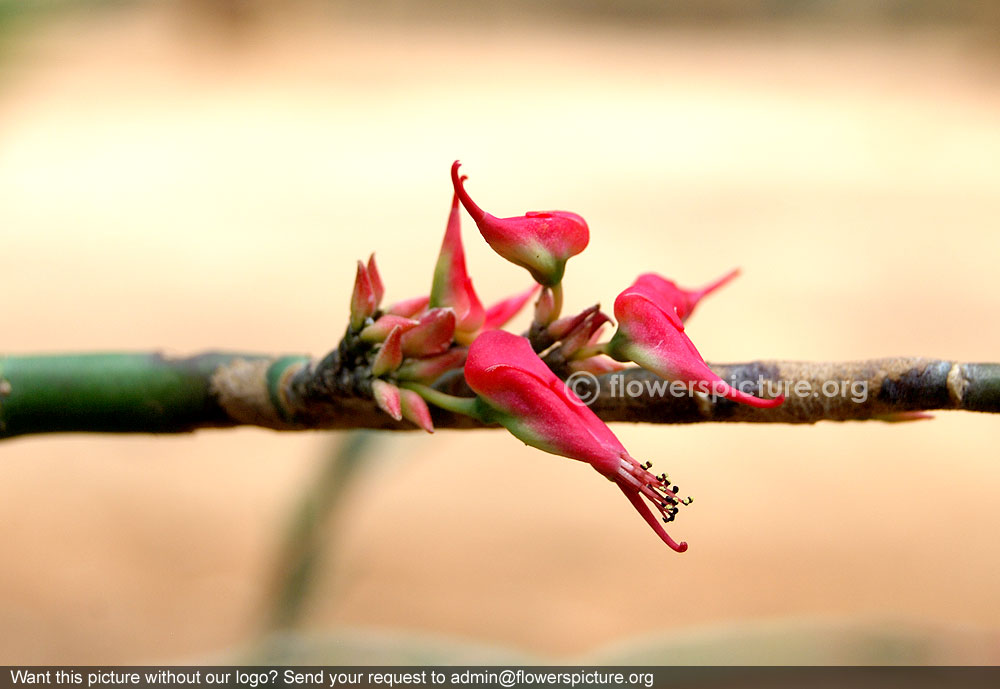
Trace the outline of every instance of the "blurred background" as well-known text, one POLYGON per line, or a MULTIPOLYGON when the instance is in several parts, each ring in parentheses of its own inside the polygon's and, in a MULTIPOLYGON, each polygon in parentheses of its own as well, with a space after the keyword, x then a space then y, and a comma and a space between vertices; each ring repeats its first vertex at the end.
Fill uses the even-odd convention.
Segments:
MULTIPOLYGON (((567 308, 606 304, 639 273, 651 269, 696 286, 740 265, 744 276, 701 308, 687 330, 710 362, 772 358, 822 361, 916 354, 973 362, 1000 360, 1000 170, 1000 14, 992 3, 811 1, 427 2, 0 0, 0 350, 8 353, 161 349, 181 355, 212 348, 319 355, 334 347, 345 326, 354 260, 376 250, 390 301, 427 292, 450 201, 449 164, 461 157, 473 197, 498 216, 554 206, 580 212, 592 226, 591 248, 568 265, 567 308)), ((586 466, 528 449, 501 431, 372 436, 232 430, 173 437, 27 437, 0 444, 0 663, 77 664, 261 660, 304 662, 996 663, 1000 658, 1000 465, 996 448, 1000 418, 940 412, 932 422, 780 426, 614 427, 634 457, 651 460, 697 499, 671 529, 691 550, 679 556, 661 544, 618 493, 586 466)), ((467 260, 484 302, 526 287, 527 274, 492 254, 466 217, 467 260)))

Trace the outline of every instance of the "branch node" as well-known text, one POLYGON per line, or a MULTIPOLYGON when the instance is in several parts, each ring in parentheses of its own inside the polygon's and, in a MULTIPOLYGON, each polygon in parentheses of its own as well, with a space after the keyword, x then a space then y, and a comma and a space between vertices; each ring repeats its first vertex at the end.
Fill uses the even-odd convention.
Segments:
POLYGON ((211 390, 221 406, 229 416, 239 423, 254 425, 280 430, 294 429, 295 425, 286 420, 280 410, 276 408, 268 383, 268 370, 273 362, 269 359, 255 359, 235 358, 229 363, 219 366, 212 375, 210 380, 211 390))
POLYGON ((957 408, 961 408, 964 397, 970 383, 963 365, 956 362, 951 367, 947 376, 947 387, 951 401, 957 408))

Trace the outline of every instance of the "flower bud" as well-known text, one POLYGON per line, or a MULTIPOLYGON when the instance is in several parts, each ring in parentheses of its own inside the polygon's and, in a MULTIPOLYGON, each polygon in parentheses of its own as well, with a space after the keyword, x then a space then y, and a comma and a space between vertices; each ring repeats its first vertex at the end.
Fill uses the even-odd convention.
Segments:
POLYGON ((564 358, 570 358, 593 342, 594 336, 599 334, 605 323, 611 319, 601 311, 597 310, 588 315, 583 322, 569 332, 562 340, 559 351, 564 358))
POLYGON ((397 421, 402 420, 401 402, 400 389, 394 385, 380 379, 376 379, 372 381, 372 389, 373 397, 380 409, 397 421))
POLYGON ((571 372, 585 372, 597 376, 620 371, 626 368, 625 365, 610 358, 604 355, 597 355, 585 358, 568 362, 568 367, 571 372))
POLYGON ((443 353, 450 347, 454 336, 456 320, 454 311, 450 308, 433 308, 421 317, 417 326, 403 333, 401 341, 403 354, 407 357, 424 357, 443 353))
POLYGON ((372 376, 377 378, 397 369, 400 365, 403 358, 401 344, 402 330, 398 325, 390 333, 381 346, 376 355, 371 367, 372 376))
POLYGON ((396 373, 396 377, 400 380, 410 381, 428 385, 432 384, 441 376, 449 371, 461 368, 465 362, 468 350, 462 347, 452 347, 444 353, 430 357, 418 359, 406 359, 396 373))
POLYGON ((543 287, 538 299, 535 304, 534 323, 542 325, 551 324, 558 315, 555 298, 552 289, 543 287))
POLYGON ((434 433, 434 428, 432 419, 428 406, 422 397, 416 392, 404 388, 400 390, 401 410, 402 416, 416 425, 429 433, 434 433))
POLYGON ((400 328, 401 332, 405 332, 419 324, 418 321, 408 318, 388 314, 380 317, 372 324, 366 327, 360 332, 360 340, 370 343, 376 343, 384 341, 391 331, 395 328, 400 328))
POLYGON ((367 269, 375 298, 376 308, 380 305, 384 294, 384 286, 375 262, 375 254, 371 253, 367 265, 367 269))
POLYGON ((600 307, 598 303, 575 315, 564 317, 549 324, 546 330, 549 336, 556 340, 562 339, 566 337, 573 331, 578 328, 592 315, 599 312, 600 307))
POLYGON ((364 263, 358 260, 356 278, 351 300, 350 319, 350 326, 352 330, 356 331, 362 328, 366 320, 374 314, 377 308, 377 302, 368 271, 364 263))

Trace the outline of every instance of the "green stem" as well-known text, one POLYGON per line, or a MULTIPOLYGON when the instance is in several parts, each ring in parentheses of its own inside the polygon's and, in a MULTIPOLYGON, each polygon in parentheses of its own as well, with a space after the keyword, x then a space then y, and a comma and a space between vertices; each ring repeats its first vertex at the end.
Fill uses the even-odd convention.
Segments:
POLYGON ((481 415, 477 398, 461 397, 451 395, 421 384, 406 382, 399 386, 416 392, 426 401, 448 411, 479 419, 481 415))
POLYGON ((230 355, 211 354, 187 360, 180 366, 155 353, 104 353, 94 354, 2 357, 0 361, 0 438, 29 433, 72 431, 125 432, 174 432, 206 425, 227 426, 235 425, 211 398, 207 374, 230 355))
POLYGON ((553 307, 553 313, 550 320, 554 321, 559 318, 562 310, 564 298, 564 293, 562 284, 560 281, 550 289, 552 289, 554 306, 553 307))
POLYGON ((275 426, 281 423, 281 370, 302 361, 303 357, 274 358, 257 354, 226 352, 211 352, 187 358, 171 358, 158 353, 107 353, 15 356, 0 356, 0 439, 31 433, 66 432, 150 433, 178 433, 208 427, 230 427, 249 422, 234 415, 228 399, 255 392, 276 419, 275 426), (220 371, 234 371, 225 381, 220 378, 220 371), (249 383, 241 388, 239 384, 245 379, 249 383))
POLYGON ((608 353, 608 342, 584 347, 572 355, 572 360, 576 361, 586 359, 595 356, 608 353))

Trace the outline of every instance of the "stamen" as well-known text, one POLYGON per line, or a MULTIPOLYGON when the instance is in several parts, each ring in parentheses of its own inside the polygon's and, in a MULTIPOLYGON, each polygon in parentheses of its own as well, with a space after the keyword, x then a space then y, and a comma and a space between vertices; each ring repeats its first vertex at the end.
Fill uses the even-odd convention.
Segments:
MULTIPOLYGON (((629 495, 626 486, 630 486, 638 494, 630 498, 634 504, 643 502, 644 497, 661 516, 659 521, 670 523, 676 519, 680 506, 690 504, 690 498, 682 499, 678 496, 679 487, 670 483, 668 475, 665 471, 656 477, 648 470, 653 464, 648 461, 641 464, 633 458, 622 454, 617 472, 620 487, 629 495)), ((649 519, 654 516, 649 513, 649 519)))
POLYGON ((665 500, 670 501, 670 496, 662 494, 661 492, 653 488, 647 484, 648 485, 642 487, 640 491, 643 495, 649 498, 655 505, 665 500))
POLYGON ((627 471, 622 471, 621 468, 617 474, 624 479, 637 490, 642 490, 643 487, 640 481, 634 475, 627 471))
POLYGON ((619 487, 627 498, 647 523, 654 530, 664 543, 677 552, 683 552, 687 550, 687 545, 684 541, 679 543, 669 536, 660 524, 659 520, 655 518, 648 506, 642 499, 640 495, 632 491, 626 486, 619 482, 619 487))

